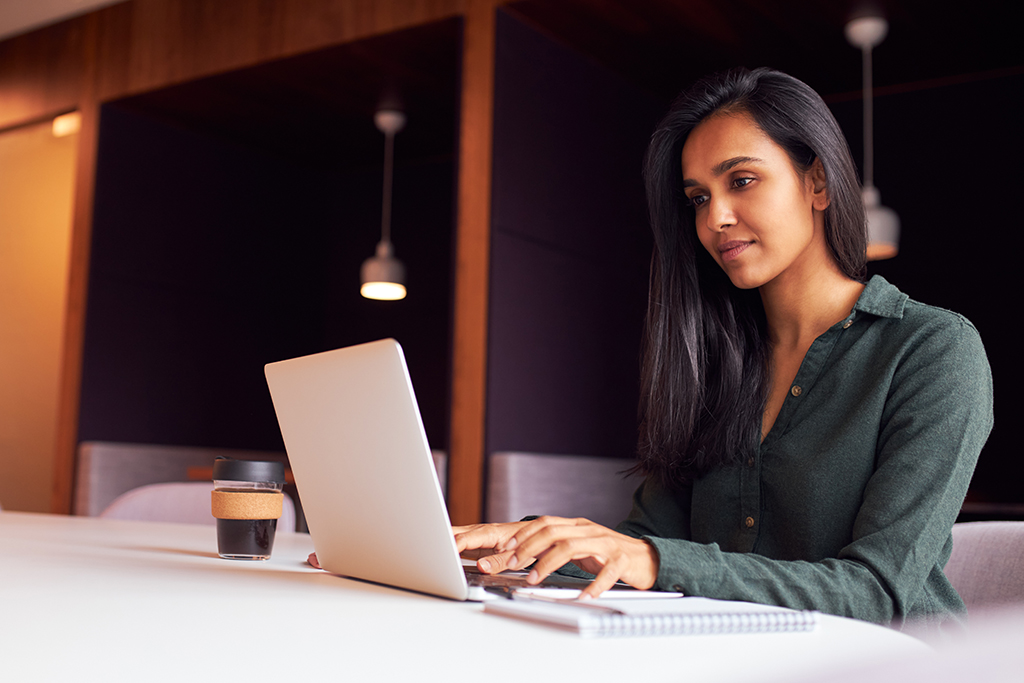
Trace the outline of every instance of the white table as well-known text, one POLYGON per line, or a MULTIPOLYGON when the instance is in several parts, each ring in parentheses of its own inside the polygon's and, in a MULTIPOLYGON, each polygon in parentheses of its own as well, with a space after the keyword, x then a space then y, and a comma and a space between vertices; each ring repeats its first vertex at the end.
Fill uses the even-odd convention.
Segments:
POLYGON ((615 639, 587 639, 535 625, 483 614, 480 605, 444 600, 329 575, 304 564, 312 545, 307 534, 278 534, 271 561, 263 562, 228 561, 216 557, 215 528, 5 512, 0 513, 0 681, 103 680, 187 681, 233 676, 265 680, 424 681, 440 680, 518 681, 740 681, 787 680, 862 665, 871 659, 899 658, 928 650, 922 642, 884 627, 825 615, 818 630, 812 633, 615 639))

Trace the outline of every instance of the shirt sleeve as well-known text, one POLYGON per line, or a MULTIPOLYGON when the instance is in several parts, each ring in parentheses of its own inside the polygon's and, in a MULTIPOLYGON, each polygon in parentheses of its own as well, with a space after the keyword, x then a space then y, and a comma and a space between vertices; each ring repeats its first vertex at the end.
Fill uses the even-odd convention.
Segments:
POLYGON ((775 604, 800 609, 811 609, 864 620, 901 626, 908 617, 927 617, 930 612, 954 611, 962 603, 941 573, 951 548, 951 529, 967 491, 976 461, 993 424, 991 371, 978 333, 963 317, 951 316, 948 322, 918 339, 896 367, 888 392, 877 439, 875 468, 867 483, 850 541, 835 558, 812 561, 777 560, 751 553, 723 552, 716 543, 700 544, 685 540, 685 533, 667 533, 666 525, 687 524, 686 496, 647 486, 638 492, 633 512, 619 530, 640 535, 654 545, 660 558, 656 588, 715 598, 775 604))

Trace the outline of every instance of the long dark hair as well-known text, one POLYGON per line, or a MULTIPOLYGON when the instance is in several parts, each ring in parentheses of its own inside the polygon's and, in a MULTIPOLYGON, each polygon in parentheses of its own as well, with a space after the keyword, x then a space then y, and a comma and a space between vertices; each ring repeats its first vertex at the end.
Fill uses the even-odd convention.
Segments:
POLYGON ((758 448, 769 383, 769 348, 765 315, 758 291, 737 289, 698 241, 692 208, 688 207, 682 184, 681 151, 691 130, 715 113, 746 113, 790 158, 796 169, 806 173, 819 158, 825 171, 829 205, 823 214, 826 242, 839 269, 851 279, 865 279, 865 222, 859 183, 846 140, 827 106, 809 86, 785 73, 763 68, 754 70, 737 69, 704 78, 682 93, 653 133, 645 161, 644 175, 655 246, 652 261, 641 391, 638 461, 634 468, 673 487, 720 467, 736 464, 751 456, 758 448))

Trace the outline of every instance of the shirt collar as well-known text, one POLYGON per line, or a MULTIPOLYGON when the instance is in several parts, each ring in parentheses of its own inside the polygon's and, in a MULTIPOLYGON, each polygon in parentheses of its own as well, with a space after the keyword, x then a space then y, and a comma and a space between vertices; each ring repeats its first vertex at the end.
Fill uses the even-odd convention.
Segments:
POLYGON ((909 297, 879 275, 874 275, 866 285, 856 304, 853 309, 881 317, 894 318, 902 318, 905 305, 909 297))

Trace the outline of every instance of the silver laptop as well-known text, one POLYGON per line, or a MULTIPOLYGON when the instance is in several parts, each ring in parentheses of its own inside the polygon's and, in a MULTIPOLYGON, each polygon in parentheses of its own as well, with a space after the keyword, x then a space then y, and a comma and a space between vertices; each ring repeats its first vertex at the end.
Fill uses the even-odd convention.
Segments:
MULTIPOLYGON (((469 586, 456 546, 402 350, 395 340, 387 339, 265 365, 265 373, 309 529, 321 567, 333 573, 459 600, 482 600, 489 596, 482 586, 469 586)), ((558 584, 579 586, 587 582, 564 577, 558 584)))

